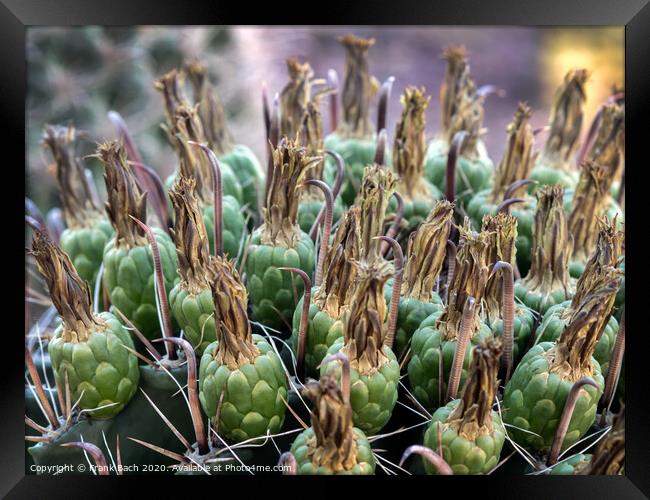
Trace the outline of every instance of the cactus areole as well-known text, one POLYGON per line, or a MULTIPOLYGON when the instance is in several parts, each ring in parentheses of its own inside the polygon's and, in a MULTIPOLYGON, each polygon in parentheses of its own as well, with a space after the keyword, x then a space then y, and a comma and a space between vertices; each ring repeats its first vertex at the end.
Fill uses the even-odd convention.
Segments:
POLYGON ((343 119, 336 133, 344 138, 350 138, 367 139, 372 137, 374 130, 369 117, 371 101, 378 88, 377 81, 369 74, 367 51, 375 44, 375 39, 362 39, 350 34, 339 39, 346 51, 344 81, 342 93, 343 119))

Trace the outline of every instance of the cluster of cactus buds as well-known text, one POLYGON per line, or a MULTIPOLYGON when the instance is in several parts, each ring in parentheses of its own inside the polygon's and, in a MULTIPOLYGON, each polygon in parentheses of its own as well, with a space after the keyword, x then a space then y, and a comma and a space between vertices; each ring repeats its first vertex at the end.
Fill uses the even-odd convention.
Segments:
POLYGON ((266 158, 261 162, 228 129, 226 107, 208 65, 193 59, 155 79, 159 121, 169 144, 174 173, 163 183, 155 166, 146 165, 124 119, 114 111, 108 117, 119 137, 100 139, 94 156, 102 168, 107 200, 103 202, 77 151, 78 131, 72 126, 46 126, 42 143, 52 157, 61 200, 60 217, 45 219, 31 200, 25 201, 31 242, 27 263, 35 284, 26 285, 30 302, 48 306, 26 337, 26 425, 29 459, 40 465, 85 460, 86 453, 105 471, 116 456, 120 467, 137 463, 161 464, 180 474, 219 474, 224 464, 281 465, 285 474, 491 474, 507 461, 519 463, 523 472, 566 474, 624 474, 624 404, 615 398, 624 356, 624 255, 623 210, 612 193, 623 188, 624 106, 616 96, 603 104, 585 138, 582 130, 588 73, 585 69, 569 71, 554 95, 545 143, 531 126, 532 109, 521 101, 506 130, 504 155, 495 169, 484 142, 487 95, 502 92, 491 85, 476 86, 465 47, 449 46, 442 53, 446 68, 436 104, 425 89, 405 81, 393 139, 389 142, 387 110, 394 78, 386 74, 383 86, 370 72, 375 40, 349 35, 340 38, 345 56, 341 86, 334 69, 322 77, 307 60, 287 59, 288 80, 270 107, 263 87, 266 158), (429 142, 426 113, 437 104, 442 120, 436 136, 429 142), (332 130, 325 130, 321 107, 327 103, 332 130), (384 451, 403 453, 400 464, 391 462, 384 451))

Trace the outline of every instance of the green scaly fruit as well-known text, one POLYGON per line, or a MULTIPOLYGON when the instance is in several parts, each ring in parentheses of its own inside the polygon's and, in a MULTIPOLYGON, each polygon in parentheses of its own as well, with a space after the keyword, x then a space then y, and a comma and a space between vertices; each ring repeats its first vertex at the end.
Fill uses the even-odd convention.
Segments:
POLYGON ((573 245, 573 236, 569 231, 567 220, 562 204, 564 188, 559 186, 545 186, 537 192, 537 208, 533 231, 533 242, 531 267, 526 277, 515 284, 515 295, 518 300, 531 309, 542 315, 552 306, 571 298, 575 290, 575 279, 569 276, 569 266, 573 245))
MULTIPOLYGON (((516 303, 513 297, 504 297, 505 284, 501 276, 492 273, 486 285, 483 312, 483 319, 495 335, 500 337, 503 335, 504 317, 507 300, 513 307, 513 330, 512 361, 517 363, 527 348, 531 339, 536 322, 536 314, 526 306, 516 303)), ((516 243, 518 235, 518 223, 516 218, 510 214, 501 212, 494 215, 485 215, 482 224, 482 231, 490 234, 490 243, 488 261, 493 268, 499 262, 504 262, 514 267, 517 253, 516 243)), ((504 279, 512 280, 514 276, 508 276, 504 279)))
MULTIPOLYGON (((453 215, 453 205, 447 201, 438 201, 426 219, 411 236, 408 241, 403 281, 401 286, 395 335, 394 352, 400 360, 409 348, 412 336, 426 318, 444 307, 440 296, 434 291, 435 283, 438 278, 446 256, 446 246, 450 230, 450 225, 453 215)), ((387 295, 385 300, 390 301, 391 296, 387 295)), ((392 287, 388 292, 392 295, 392 287)))
POLYGON ((252 234, 246 266, 247 287, 252 307, 252 316, 254 320, 275 329, 285 329, 294 312, 296 304, 303 291, 303 284, 301 279, 279 269, 281 267, 292 267, 300 269, 310 275, 314 267, 315 253, 314 244, 307 234, 301 231, 297 223, 297 212, 300 194, 299 187, 308 169, 322 158, 307 156, 306 151, 291 140, 282 140, 273 153, 273 167, 272 176, 263 213, 263 224, 252 234))
POLYGON ((577 396, 577 402, 560 448, 564 450, 577 442, 588 430, 594 422, 598 403, 604 390, 604 381, 599 363, 593 357, 593 353, 606 325, 606 319, 611 312, 618 283, 615 269, 610 267, 597 278, 601 282, 587 294, 573 313, 557 342, 542 342, 531 348, 518 365, 505 388, 503 401, 504 421, 511 426, 510 435, 519 445, 541 452, 548 452, 554 440, 560 418, 572 387, 578 380, 589 377, 597 386, 583 385, 577 396))
MULTIPOLYGON (((311 185, 304 186, 298 210, 297 220, 301 230, 309 235, 321 211, 325 205, 322 190, 311 185)), ((308 170, 307 179, 321 179, 329 186, 334 186, 336 183, 336 171, 328 168, 327 159, 321 163, 325 165, 321 176, 314 173, 319 167, 308 170)), ((345 214, 345 206, 340 195, 333 199, 332 224, 337 223, 345 214)))
MULTIPOLYGON (((356 276, 356 268, 353 264, 353 260, 358 260, 360 255, 360 207, 351 207, 345 215, 335 233, 332 245, 328 249, 323 264, 323 280, 320 286, 312 288, 312 301, 310 305, 304 358, 305 376, 318 377, 318 367, 334 342, 343 336, 342 314, 348 303, 346 299, 356 276)), ((294 353, 298 353, 299 331, 304 295, 297 306, 293 318, 292 334, 289 343, 294 353)))
POLYGON ((76 131, 73 127, 55 126, 47 125, 45 129, 42 142, 44 146, 49 148, 55 162, 57 182, 59 187, 64 220, 67 227, 62 233, 59 240, 62 249, 67 253, 81 278, 88 282, 91 290, 94 290, 96 277, 102 262, 104 247, 113 234, 112 226, 93 198, 91 185, 85 175, 84 168, 76 156, 75 149, 77 145, 76 131))
MULTIPOLYGON (((290 80, 280 93, 280 135, 288 137, 299 137, 300 143, 307 148, 307 154, 311 156, 322 156, 324 152, 323 129, 322 119, 320 111, 320 99, 324 92, 311 96, 311 91, 314 73, 309 63, 299 64, 296 59, 290 57, 287 61, 290 80)), ((297 220, 302 231, 309 233, 324 205, 323 193, 317 186, 307 185, 303 189, 299 206, 297 220)), ((306 172, 305 180, 321 180, 332 186, 332 171, 325 169, 324 157, 306 172)), ((337 221, 343 213, 343 206, 341 200, 338 195, 334 201, 333 222, 337 221)))
POLYGON ((215 419, 219 399, 223 392, 224 396, 219 424, 221 431, 228 439, 238 442, 264 435, 268 432, 272 434, 279 432, 284 421, 285 405, 282 399, 287 400, 287 384, 280 359, 275 353, 270 344, 258 335, 252 335, 252 344, 257 350, 258 354, 245 364, 238 367, 221 364, 218 359, 219 342, 214 342, 207 347, 201 359, 200 380, 200 399, 204 410, 210 418, 215 419))
POLYGON ((132 352, 134 346, 129 333, 114 315, 107 312, 96 314, 92 313, 91 293, 88 285, 76 272, 68 256, 38 230, 33 237, 32 250, 40 272, 45 280, 53 304, 63 319, 47 346, 57 386, 61 388, 69 387, 71 398, 81 410, 87 410, 91 417, 102 419, 110 418, 120 413, 136 392, 140 375, 137 358, 132 352))
POLYGON ((299 278, 294 278, 278 268, 283 267, 295 267, 310 272, 314 265, 314 245, 309 236, 301 231, 299 239, 289 248, 279 245, 265 244, 266 238, 263 227, 253 233, 250 244, 248 258, 246 263, 247 285, 251 300, 253 319, 267 326, 277 329, 286 329, 286 322, 291 318, 295 308, 296 299, 303 291, 303 285, 299 278))
MULTIPOLYGON (((314 299, 309 308, 307 335, 305 342, 305 355, 304 359, 305 375, 313 378, 317 376, 319 372, 317 368, 325 357, 329 349, 337 340, 343 336, 343 325, 341 321, 333 318, 330 314, 321 308, 318 303, 314 299)), ((289 345, 293 353, 298 353, 299 331, 301 317, 301 313, 304 301, 304 295, 300 300, 296 307, 292 322, 292 333, 289 339, 289 345)), ((318 296, 321 287, 312 287, 312 297, 318 296)))
MULTIPOLYGON (((344 334, 327 351, 331 354, 341 351, 350 358, 352 378, 352 404, 355 425, 367 433, 375 433, 383 427, 389 419, 397 397, 397 387, 399 380, 399 366, 390 346, 383 343, 388 335, 392 336, 394 332, 383 333, 388 307, 384 298, 385 284, 391 273, 390 265, 381 257, 381 241, 377 238, 382 235, 387 205, 395 187, 396 180, 392 172, 378 165, 373 165, 365 169, 357 207, 352 207, 335 235, 334 243, 327 257, 326 276, 327 287, 316 299, 322 302, 325 309, 338 320, 329 328, 328 333, 332 339, 342 329, 344 334), (366 331, 357 330, 357 325, 370 325, 366 331)), ((328 368, 321 366, 321 375, 328 368)))
MULTIPOLYGON (((363 261, 357 271, 357 279, 343 321, 344 337, 337 340, 328 351, 329 356, 341 352, 348 358, 350 366, 350 399, 354 425, 369 435, 375 434, 381 430, 389 420, 397 400, 400 375, 400 368, 394 353, 384 342, 386 336, 383 318, 386 318, 387 309, 383 294, 383 287, 392 270, 387 262, 377 262, 369 264, 363 261)), ((342 375, 342 368, 336 360, 321 366, 321 376, 331 372, 340 382, 342 375)))
POLYGON ((441 137, 433 141, 429 146, 425 169, 427 179, 441 191, 445 192, 448 174, 448 156, 453 154, 456 173, 455 178, 455 198, 463 207, 478 192, 488 187, 492 181, 494 167, 492 162, 485 152, 479 145, 479 137, 482 127, 484 111, 483 106, 484 96, 479 95, 471 76, 465 47, 447 47, 443 55, 447 63, 446 70, 440 93, 442 124, 441 137), (467 133, 461 144, 455 138, 460 131, 467 133))
MULTIPOLYGON (((393 167, 399 178, 397 190, 404 200, 404 229, 406 236, 416 229, 420 223, 426 219, 433 207, 435 200, 442 199, 442 194, 438 188, 425 179, 424 174, 427 147, 426 138, 426 121, 425 114, 431 97, 425 97, 425 88, 407 87, 401 98, 403 109, 401 119, 397 125, 393 147, 393 167)), ((392 206, 389 211, 395 212, 396 207, 392 206)))
POLYGON ((210 254, 207 234, 195 191, 196 184, 194 179, 180 177, 173 189, 169 193, 176 212, 176 221, 174 233, 180 280, 169 293, 169 303, 172 315, 183 332, 185 337, 200 354, 208 345, 216 340, 215 311, 209 281, 210 254))
POLYGON ((86 338, 77 331, 77 342, 73 335, 67 336, 64 327, 59 327, 48 345, 48 351, 52 359, 56 383, 61 387, 65 386, 66 372, 71 391, 71 396, 74 401, 79 400, 78 407, 82 409, 105 408, 88 412, 90 416, 97 418, 110 418, 118 414, 131 399, 138 388, 139 374, 136 356, 125 348, 135 349, 129 333, 115 316, 107 312, 102 312, 94 318, 94 326, 86 338))
MULTIPOLYGON (((444 399, 457 345, 457 339, 448 340, 440 333, 441 317, 444 311, 438 310, 424 320, 414 334, 411 340, 411 357, 407 370, 411 391, 418 401, 428 409, 434 409, 440 406, 439 389, 444 399), (442 347, 443 375, 444 380, 440 381, 439 372, 439 355, 442 347)), ((466 350, 460 380, 461 386, 465 383, 471 361, 473 347, 493 334, 490 328, 481 322, 479 330, 472 336, 466 350)))
MULTIPOLYGON (((209 184, 213 174, 209 161, 204 155, 189 146, 186 142, 191 140, 200 144, 208 143, 208 133, 204 128, 201 120, 200 107, 192 106, 184 93, 184 74, 173 69, 155 81, 154 86, 163 95, 165 106, 165 122, 163 126, 169 142, 176 152, 179 159, 179 169, 165 180, 165 186, 169 190, 174 183, 176 176, 180 173, 187 177, 200 175, 204 183, 209 184)), ((233 196, 239 203, 243 204, 243 195, 241 186, 235 173, 230 165, 226 163, 220 163, 222 189, 224 194, 233 196)), ((201 183, 197 180, 197 185, 202 192, 201 183)))
MULTIPOLYGON (((400 372, 400 368, 395 354, 385 345, 380 355, 377 354, 382 364, 372 372, 369 370, 365 373, 352 367, 350 380, 351 386, 351 402, 353 410, 353 420, 355 425, 369 435, 377 434, 387 423, 390 419, 397 400, 400 372)), ((340 368, 336 365, 331 363, 324 366, 321 370, 321 375, 331 371, 340 381, 340 368)), ((344 352, 344 341, 340 337, 328 351, 328 355, 335 354, 340 351, 344 352)))
POLYGON ((210 271, 211 276, 210 283, 215 309, 215 315, 219 320, 217 339, 206 348, 201 358, 199 372, 199 398, 204 411, 222 435, 235 442, 278 432, 282 426, 286 410, 287 392, 287 379, 280 359, 271 345, 260 335, 252 335, 247 313, 247 293, 232 262, 219 257, 214 257, 210 271))
POLYGON ((184 288, 180 282, 170 292, 169 300, 171 313, 185 337, 189 341, 199 354, 203 352, 208 345, 216 339, 216 331, 214 315, 214 307, 209 289, 202 289, 194 291, 184 288))
MULTIPOLYGON (((624 224, 625 220, 623 211, 616 201, 610 197, 606 197, 605 206, 601 214, 601 217, 605 217, 611 221, 616 220, 617 226, 620 230, 624 230, 624 224)), ((585 261, 581 259, 571 261, 569 270, 571 277, 578 279, 584 271, 585 267, 585 261)), ((573 204, 573 199, 574 189, 565 190, 564 205, 564 209, 568 216, 570 216, 573 204)))
MULTIPOLYGON (((344 160, 346 167, 346 176, 341 191, 341 197, 344 204, 349 207, 354 203, 363 177, 365 167, 374 162, 377 146, 377 137, 374 133, 369 117, 371 101, 379 86, 375 78, 370 75, 368 64, 368 50, 374 43, 374 39, 362 39, 350 34, 338 39, 346 50, 345 69, 343 87, 341 93, 341 100, 343 111, 343 120, 334 132, 325 137, 324 144, 325 148, 337 152, 344 160)), ((329 166, 326 170, 333 169, 333 163, 328 161, 329 166)))
MULTIPOLYGON (((201 126, 197 110, 188 108, 184 105, 178 105, 175 111, 175 135, 169 137, 176 150, 179 160, 179 166, 178 173, 173 175, 169 178, 176 182, 183 177, 195 180, 196 195, 203 212, 203 221, 206 227, 210 245, 210 251, 214 254, 214 208, 215 198, 221 198, 221 226, 220 230, 223 252, 232 258, 236 258, 239 253, 240 243, 246 229, 246 225, 240 204, 237 198, 228 194, 227 186, 239 186, 238 182, 227 166, 219 163, 216 159, 210 158, 210 153, 199 151, 189 141, 198 142, 203 136, 200 132, 201 126), (214 180, 215 172, 220 178, 219 193, 214 193, 214 180)), ((173 185, 167 189, 171 192, 173 185)))
POLYGON ((526 200, 522 203, 516 203, 508 210, 517 220, 516 258, 519 271, 524 275, 529 271, 532 241, 533 225, 536 203, 535 198, 527 194, 524 186, 511 188, 513 183, 522 181, 528 178, 532 169, 535 157, 533 152, 534 136, 532 128, 529 122, 532 112, 526 104, 520 102, 512 120, 508 126, 506 145, 504 156, 495 171, 495 179, 492 188, 483 190, 476 194, 466 206, 466 210, 476 228, 481 227, 484 216, 496 214, 500 204, 508 199, 521 198, 526 200))
MULTIPOLYGON (((213 86, 209 81, 207 67, 198 61, 192 61, 186 68, 193 87, 195 104, 198 104, 198 113, 208 145, 217 155, 221 163, 228 165, 236 177, 241 190, 241 197, 234 195, 242 205, 246 206, 249 213, 253 214, 253 219, 256 220, 259 203, 258 193, 262 193, 265 185, 265 177, 261 164, 251 149, 244 145, 235 143, 228 129, 223 105, 213 86)), ((223 190, 227 194, 233 194, 229 191, 223 190)))
MULTIPOLYGON (((598 216, 604 211, 609 220, 616 220, 623 231, 624 213, 611 192, 623 166, 624 150, 624 108, 614 103, 607 103, 600 110, 600 123, 593 144, 585 155, 586 161, 600 166, 600 170, 597 174, 592 167, 586 167, 582 165, 580 182, 575 190, 580 199, 575 199, 573 190, 567 190, 565 202, 565 208, 570 214, 573 208, 577 212, 570 217, 578 219, 583 216, 589 225, 589 206, 595 202, 589 198, 602 199, 602 204, 597 207, 598 216), (591 179, 583 178, 585 167, 592 175, 591 179)), ((574 255, 574 257, 584 257, 573 260, 571 268, 571 275, 578 278, 583 269, 582 265, 586 259, 584 255, 574 255)), ((574 248, 574 254, 581 248, 574 248)), ((577 220, 574 225, 579 225, 577 220)))
POLYGON ((469 335, 460 378, 460 387, 465 383, 472 357, 472 346, 477 345, 492 334, 490 328, 480 319, 478 307, 467 322, 462 321, 468 299, 472 297, 476 303, 481 303, 488 278, 489 268, 487 261, 489 246, 489 235, 485 233, 473 233, 468 218, 460 229, 460 243, 456 258, 456 268, 449 286, 448 301, 444 309, 436 312, 425 319, 411 339, 411 358, 408 365, 408 376, 412 393, 421 404, 429 409, 438 408, 442 402, 439 398, 445 396, 458 341, 461 335, 469 335), (443 380, 440 380, 440 355, 443 363, 443 380))
MULTIPOLYGON (((505 422, 513 426, 510 431, 511 437, 519 444, 538 451, 548 451, 552 443, 563 407, 574 381, 552 371, 555 366, 548 361, 556 351, 558 344, 550 342, 545 342, 536 345, 528 351, 515 370, 504 394, 505 422)), ((562 449, 568 448, 584 435, 594 422, 598 402, 603 390, 604 382, 598 362, 593 361, 592 377, 599 386, 598 390, 591 387, 586 387, 578 402, 575 412, 576 417, 572 419, 562 449)))
MULTIPOLYGON (((110 302, 126 316, 142 334, 151 339, 159 336, 159 322, 156 305, 154 267, 152 250, 143 230, 131 217, 144 223, 146 219, 146 193, 142 192, 127 162, 126 152, 121 143, 114 141, 99 146, 98 155, 105 167, 104 176, 108 193, 107 212, 115 231, 115 236, 106 244, 103 257, 104 271, 104 284, 108 291, 110 302)), ((177 278, 177 260, 173 241, 167 233, 157 227, 152 229, 159 251, 165 290, 170 291, 177 278)))
POLYGON ((549 123, 550 130, 542 152, 529 177, 537 183, 530 186, 530 193, 542 186, 549 185, 560 185, 566 188, 574 187, 578 180, 578 171, 573 164, 573 157, 578 147, 583 118, 583 110, 586 96, 584 87, 588 77, 587 71, 583 69, 569 71, 565 76, 563 82, 556 90, 550 114, 549 123))
POLYGON ((369 441, 360 429, 353 427, 351 407, 335 380, 326 374, 319 381, 307 385, 302 393, 313 401, 311 416, 312 425, 297 436, 290 450, 296 461, 296 473, 300 475, 373 475, 375 470, 375 461, 369 441))
MULTIPOLYGON (((618 231, 615 222, 610 223, 607 219, 601 220, 594 252, 585 266, 585 270, 578 281, 573 299, 551 307, 546 313, 542 319, 536 333, 536 342, 557 341, 573 314, 587 294, 595 292, 597 287, 602 284, 600 277, 603 272, 608 272, 617 265, 621 254, 624 235, 622 231, 618 231)), ((603 373, 607 373, 619 325, 615 317, 611 316, 607 320, 601 337, 594 350, 594 357, 599 363, 603 373)))
MULTIPOLYGON (((150 246, 144 237, 134 240, 138 243, 134 247, 122 246, 116 246, 116 238, 111 239, 107 244, 104 253, 104 283, 109 291, 110 302, 116 307, 149 339, 159 337, 159 326, 154 287, 154 276, 153 255, 150 246)), ((177 262, 173 242, 167 233, 158 228, 152 228, 160 254, 165 286, 165 290, 171 290, 176 282, 177 278, 176 271, 177 262)), ((116 233, 120 232, 117 228, 116 233)))
MULTIPOLYGON (((492 409, 498 386, 497 378, 502 345, 489 338, 474 349, 469 375, 461 397, 438 409, 433 415, 424 437, 424 445, 433 450, 442 450, 442 457, 452 469, 455 475, 464 475, 487 474, 498 464, 506 433, 505 428, 498 413, 492 409)), ((425 471, 429 474, 435 474, 436 470, 428 461, 424 460, 425 471)))
MULTIPOLYGON (((574 242, 570 266, 570 275, 577 278, 585 271, 586 263, 596 248, 599 232, 598 227, 606 209, 607 197, 608 170, 606 166, 596 164, 591 161, 587 161, 582 164, 580 176, 572 201, 572 207, 568 219, 568 226, 574 242)), ((616 262, 611 264, 616 266, 616 262)))

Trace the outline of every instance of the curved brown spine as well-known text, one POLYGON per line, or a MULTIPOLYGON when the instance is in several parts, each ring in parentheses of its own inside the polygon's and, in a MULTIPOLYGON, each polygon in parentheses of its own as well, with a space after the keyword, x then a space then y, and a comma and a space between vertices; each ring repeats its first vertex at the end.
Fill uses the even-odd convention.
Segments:
POLYGON ((199 453, 203 455, 209 451, 209 447, 203 422, 197 386, 197 367, 196 356, 193 347, 187 340, 174 337, 166 337, 168 338, 157 339, 153 342, 159 342, 163 341, 171 343, 181 348, 185 355, 188 373, 187 378, 188 395, 191 411, 191 416, 199 453))
POLYGON ((465 352, 471 336, 473 316, 475 307, 475 301, 473 297, 468 297, 466 301, 460 328, 457 339, 457 343, 451 368, 446 399, 451 400, 455 399, 460 382, 461 374, 465 356, 465 352))
POLYGON ((398 311, 403 277, 404 265, 404 258, 403 253, 399 244, 396 240, 387 236, 379 236, 378 238, 390 245, 393 251, 394 259, 394 279, 388 318, 388 322, 386 334, 385 343, 392 350, 397 322, 398 311))
POLYGON ((419 445, 412 445, 405 450, 400 460, 399 465, 401 467, 409 456, 414 453, 422 456, 434 466, 440 475, 453 475, 453 471, 447 462, 439 455, 429 448, 419 445))
POLYGON ((512 265, 509 262, 499 261, 494 266, 491 274, 495 275, 499 270, 503 271, 502 309, 503 323, 503 334, 504 354, 503 358, 506 365, 506 375, 503 383, 507 383, 510 377, 513 361, 513 335, 514 313, 515 304, 514 301, 514 273, 512 265))
POLYGON ((325 198, 325 217, 323 225, 323 230, 315 273, 314 286, 319 286, 322 280, 324 263, 330 239, 333 219, 333 195, 329 187, 323 181, 315 179, 309 179, 303 182, 304 184, 316 187, 322 191, 325 198))
POLYGON ((589 377, 582 377, 574 383, 569 393, 558 424, 556 432, 548 458, 547 465, 551 466, 556 464, 569 424, 577 403, 580 391, 584 385, 590 385, 598 390, 598 385, 589 377))
POLYGON ((309 327, 309 311, 311 303, 311 296, 312 282, 308 275, 301 269, 288 267, 280 267, 279 270, 298 274, 303 281, 304 287, 303 303, 301 312, 298 335, 296 369, 298 377, 302 378, 304 374, 304 363, 305 349, 309 327))

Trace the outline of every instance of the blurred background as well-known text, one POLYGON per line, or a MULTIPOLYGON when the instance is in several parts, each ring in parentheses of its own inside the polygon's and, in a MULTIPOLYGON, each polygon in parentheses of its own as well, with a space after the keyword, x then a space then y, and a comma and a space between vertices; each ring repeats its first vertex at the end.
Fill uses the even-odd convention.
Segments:
MULTIPOLYGON (((350 32, 363 37, 374 37, 376 42, 369 52, 370 72, 381 82, 391 75, 396 77, 389 109, 389 138, 400 112, 399 96, 407 85, 424 86, 432 98, 428 113, 428 130, 432 138, 440 126, 438 94, 445 67, 440 53, 447 44, 463 44, 468 48, 472 75, 477 85, 492 84, 505 91, 505 97, 489 96, 485 107, 486 145, 495 164, 503 153, 506 127, 519 101, 527 101, 534 111, 532 127, 545 126, 553 93, 568 69, 585 67, 592 73, 587 85, 585 133, 600 104, 610 95, 612 87, 624 85, 624 27, 600 28, 440 27, 289 27, 160 27, 108 28, 93 26, 80 28, 28 28, 27 159, 27 193, 44 212, 59 203, 51 160, 39 145, 45 123, 73 124, 87 135, 80 155, 93 153, 97 142, 116 137, 106 115, 110 109, 118 110, 126 120, 146 162, 157 169, 163 178, 176 168, 175 157, 159 126, 163 121, 163 98, 153 87, 152 80, 194 56, 209 64, 212 79, 224 102, 235 141, 250 146, 260 158, 264 157, 265 144, 261 96, 261 82, 266 81, 270 96, 280 91, 288 79, 285 62, 288 57, 309 61, 317 77, 325 78, 331 67, 343 78, 344 52, 336 37, 350 32)), ((101 167, 92 159, 87 162, 102 189, 101 167)), ((323 107, 326 134, 330 131, 328 111, 323 107)))

